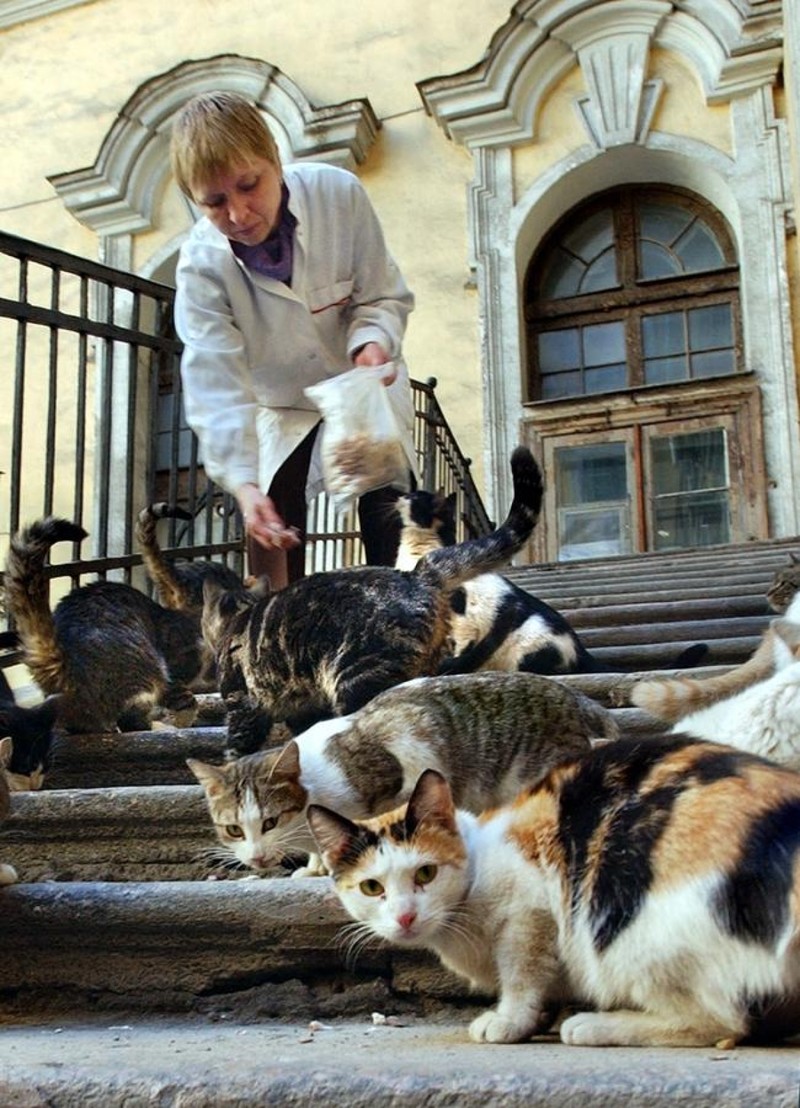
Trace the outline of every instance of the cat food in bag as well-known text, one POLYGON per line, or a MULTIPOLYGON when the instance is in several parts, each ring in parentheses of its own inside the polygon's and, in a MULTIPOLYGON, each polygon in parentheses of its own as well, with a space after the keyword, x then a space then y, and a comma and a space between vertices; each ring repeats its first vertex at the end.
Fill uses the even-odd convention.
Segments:
POLYGON ((394 406, 394 391, 382 383, 389 369, 394 369, 391 364, 372 367, 360 366, 305 389, 305 394, 316 404, 324 418, 320 447, 324 484, 337 509, 346 509, 366 492, 389 485, 408 492, 410 486, 409 473, 410 465, 404 442, 404 430, 394 406))

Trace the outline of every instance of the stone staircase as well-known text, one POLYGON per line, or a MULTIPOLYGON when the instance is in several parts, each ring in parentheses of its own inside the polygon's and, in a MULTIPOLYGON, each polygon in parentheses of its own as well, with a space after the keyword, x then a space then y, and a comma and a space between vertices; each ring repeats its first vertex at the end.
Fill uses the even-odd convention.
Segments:
MULTIPOLYGON (((22 881, 0 893, 0 1105, 308 1104, 322 1096, 327 1104, 394 1103, 402 1087, 404 1105, 487 1103, 597 1104, 591 1080, 577 1101, 563 1081, 563 1051, 550 1044, 551 1070, 517 1073, 527 1048, 475 1048, 466 1042, 465 1027, 478 1001, 429 957, 365 944, 351 965, 339 935, 346 919, 326 878, 296 880, 283 876, 254 881, 214 866, 214 840, 200 790, 184 764, 187 756, 218 762, 224 745, 224 718, 218 697, 203 697, 200 723, 192 729, 62 738, 44 792, 12 795, 12 815, 0 833, 0 859, 16 865, 22 881), (329 1058, 331 1082, 324 1094, 299 1079, 280 1098, 251 1057, 224 1094, 219 1072, 208 1070, 206 1031, 221 1021, 232 1021, 242 1032, 270 1028, 286 1050, 299 1048, 299 1060, 329 1058), (370 1065, 387 1052, 374 1035, 373 1012, 391 1013, 414 1026, 414 1041, 426 1026, 443 1053, 415 1075, 397 1071, 376 1102, 374 1085, 356 1083, 357 1057, 370 1065), (174 1088, 161 1072, 144 1075, 142 1058, 127 1056, 125 1077, 98 1076, 96 1051, 108 1048, 108 1026, 152 1028, 161 1020, 174 1042, 185 1042, 186 1058, 171 1058, 182 1078, 174 1088), (449 1100, 442 1092, 454 1078, 442 1058, 450 1051, 468 1070, 477 1054, 496 1068, 499 1050, 519 1081, 503 1099, 487 1099, 485 1074, 449 1100), (84 1064, 66 1054, 61 1092, 45 1067, 53 1044, 39 1058, 35 1045, 61 1027, 73 1033, 76 1027, 95 1029, 83 1039, 84 1064), (323 1031, 309 1021, 329 1021, 352 1037, 327 1056, 323 1031), (3 1069, 3 1044, 14 1043, 18 1068, 3 1069), (341 1049, 353 1057, 353 1069, 342 1065, 341 1049), (197 1090, 184 1101, 180 1087, 197 1090)), ((698 675, 739 663, 751 654, 772 614, 765 603, 766 587, 800 539, 638 558, 513 568, 508 576, 563 612, 609 672, 563 679, 612 707, 625 734, 656 734, 661 724, 627 704, 630 685, 646 673, 669 670, 682 649, 701 641, 710 648, 698 675)), ((727 1104, 718 1068, 699 1078, 698 1090, 712 1089, 708 1103, 727 1104)), ((668 1103, 667 1085, 689 1079, 666 1067, 663 1086, 635 1103, 668 1103)), ((589 1051, 601 1069, 619 1052, 589 1051)))

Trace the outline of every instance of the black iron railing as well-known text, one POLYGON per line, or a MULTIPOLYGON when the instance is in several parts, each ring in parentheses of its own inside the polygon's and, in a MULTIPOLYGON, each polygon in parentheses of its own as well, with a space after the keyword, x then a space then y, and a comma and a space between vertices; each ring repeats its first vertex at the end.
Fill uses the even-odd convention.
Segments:
MULTIPOLYGON (((180 548, 181 558, 216 558, 243 570, 242 524, 234 499, 205 477, 196 439, 183 421, 179 367, 180 345, 172 327, 173 288, 7 234, 0 234, 0 344, 5 368, 0 377, 0 569, 4 563, 10 535, 31 520, 52 513, 77 521, 89 532, 89 539, 69 550, 54 550, 50 573, 64 589, 92 575, 109 576, 145 587, 134 537, 136 516, 143 505, 160 499, 183 505, 193 514, 191 523, 165 522, 163 546, 180 548)), ((432 381, 413 383, 416 417, 415 442, 425 487, 457 493, 458 538, 483 533, 491 527, 469 467, 437 402, 432 381)), ((308 569, 324 569, 360 563, 363 556, 354 516, 336 515, 324 494, 309 507, 308 569)))

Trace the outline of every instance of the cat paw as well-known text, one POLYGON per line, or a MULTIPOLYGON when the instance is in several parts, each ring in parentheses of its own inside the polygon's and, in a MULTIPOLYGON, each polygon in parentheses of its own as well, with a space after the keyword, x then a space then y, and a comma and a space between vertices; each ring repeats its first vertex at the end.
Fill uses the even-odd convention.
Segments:
POLYGON ((523 1026, 518 1022, 501 1015, 496 1010, 490 1010, 483 1013, 472 1021, 469 1028, 469 1035, 472 1040, 478 1042, 503 1043, 512 1043, 519 1042, 527 1038, 530 1032, 528 1026, 523 1026))
POLYGON ((626 1038, 621 1033, 620 1023, 612 1014, 600 1012, 580 1012, 565 1019, 560 1028, 560 1038, 566 1045, 587 1046, 626 1045, 626 1038))
POLYGON ((7 885, 15 883, 19 880, 17 872, 12 865, 4 863, 0 863, 0 886, 7 885))
POLYGON ((324 876, 329 876, 329 871, 325 866, 320 855, 316 854, 310 854, 306 865, 294 869, 291 874, 291 878, 298 878, 324 876))

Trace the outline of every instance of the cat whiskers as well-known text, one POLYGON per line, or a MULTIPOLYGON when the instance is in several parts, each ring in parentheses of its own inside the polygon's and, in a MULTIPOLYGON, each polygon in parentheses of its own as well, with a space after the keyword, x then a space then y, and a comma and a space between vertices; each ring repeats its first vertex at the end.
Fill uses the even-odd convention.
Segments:
POLYGON ((221 869, 227 872, 246 872, 247 868, 242 865, 229 851, 221 847, 209 846, 196 851, 194 856, 195 860, 217 870, 221 869))
POLYGON ((366 922, 353 921, 343 926, 333 939, 336 947, 342 950, 345 964, 348 969, 353 969, 358 957, 364 949, 372 943, 381 942, 366 922))

